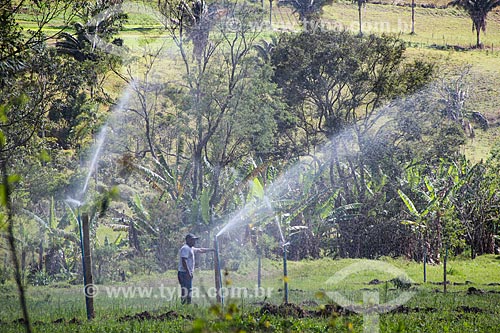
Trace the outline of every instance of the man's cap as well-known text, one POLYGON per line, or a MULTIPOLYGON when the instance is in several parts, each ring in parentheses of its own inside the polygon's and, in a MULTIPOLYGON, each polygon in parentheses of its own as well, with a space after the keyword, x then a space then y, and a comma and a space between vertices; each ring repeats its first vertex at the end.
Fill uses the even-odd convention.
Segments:
POLYGON ((191 233, 188 233, 185 238, 186 240, 190 239, 194 239, 195 240, 200 238, 191 233))

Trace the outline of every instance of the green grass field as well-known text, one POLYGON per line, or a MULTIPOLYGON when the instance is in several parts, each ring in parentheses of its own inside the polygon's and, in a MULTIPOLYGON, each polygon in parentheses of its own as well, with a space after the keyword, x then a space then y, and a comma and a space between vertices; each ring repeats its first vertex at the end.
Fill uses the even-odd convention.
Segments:
MULTIPOLYGON (((325 259, 313 261, 288 262, 289 301, 293 306, 279 306, 283 299, 282 261, 263 260, 262 294, 255 294, 257 263, 253 261, 242 263, 238 272, 228 272, 225 278, 226 291, 225 308, 218 308, 210 294, 213 283, 213 271, 197 271, 195 282, 194 305, 182 306, 176 294, 171 296, 170 291, 177 287, 175 272, 133 278, 126 282, 98 286, 99 292, 95 298, 96 318, 88 323, 86 319, 82 287, 63 284, 41 287, 28 287, 28 303, 35 332, 130 332, 134 331, 153 332, 178 332, 182 331, 203 332, 284 332, 363 332, 363 314, 344 314, 339 307, 334 312, 330 305, 335 303, 330 297, 335 290, 355 305, 362 306, 365 292, 378 295, 380 305, 400 298, 403 293, 410 293, 409 299, 398 309, 379 315, 381 332, 497 332, 500 325, 500 256, 488 255, 472 260, 467 259, 455 260, 448 263, 448 292, 443 294, 442 265, 428 266, 428 282, 423 284, 422 265, 401 259, 384 259, 377 261, 366 261, 350 259, 337 260, 325 259), (414 282, 409 290, 398 289, 390 280, 401 273, 414 282), (345 279, 336 279, 342 272, 346 272, 345 279), (380 280, 378 284, 369 283, 375 279, 380 280), (126 290, 135 292, 125 296, 126 290), (395 272, 386 272, 395 267, 395 272)), ((2 332, 19 332, 22 327, 19 319, 21 315, 14 285, 10 283, 1 287, 2 296, 0 300, 0 325, 2 332)))

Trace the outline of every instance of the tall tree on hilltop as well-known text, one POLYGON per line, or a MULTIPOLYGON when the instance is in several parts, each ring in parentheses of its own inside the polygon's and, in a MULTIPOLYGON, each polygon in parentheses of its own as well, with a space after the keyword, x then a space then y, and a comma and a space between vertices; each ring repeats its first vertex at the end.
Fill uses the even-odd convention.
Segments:
POLYGON ((462 8, 468 13, 472 20, 472 31, 476 31, 477 36, 477 40, 476 47, 481 49, 482 45, 480 38, 480 31, 486 32, 486 19, 489 12, 500 5, 500 0, 454 0, 448 4, 462 8))

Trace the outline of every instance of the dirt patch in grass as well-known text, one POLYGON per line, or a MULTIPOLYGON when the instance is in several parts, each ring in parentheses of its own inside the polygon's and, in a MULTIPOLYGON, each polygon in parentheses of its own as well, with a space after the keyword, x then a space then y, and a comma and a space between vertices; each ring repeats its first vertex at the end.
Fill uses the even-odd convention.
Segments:
POLYGON ((467 294, 470 295, 479 295, 484 294, 484 291, 478 288, 473 287, 469 287, 467 290, 467 294))
MULTIPOLYGON (((54 320, 50 322, 38 321, 33 322, 33 325, 37 325, 56 324, 80 324, 83 322, 75 317, 67 321, 63 318, 59 318, 54 320)), ((26 323, 25 322, 24 318, 19 318, 13 321, 12 320, 12 324, 20 324, 24 325, 26 323)), ((0 327, 2 323, 3 322, 0 322, 0 327)))
MULTIPOLYGON (((173 320, 179 318, 190 320, 195 319, 189 315, 185 315, 179 314, 175 311, 172 310, 165 313, 157 314, 153 314, 147 311, 142 312, 130 315, 125 315, 117 320, 121 322, 132 321, 138 321, 155 320, 160 321, 173 320)), ((59 318, 51 322, 36 321, 32 324, 36 325, 55 324, 80 324, 83 322, 79 319, 73 318, 67 321, 63 318, 59 318)), ((20 318, 13 321, 12 320, 12 324, 24 324, 25 322, 24 318, 20 318)))
POLYGON ((147 311, 142 312, 131 315, 127 315, 119 318, 118 321, 135 321, 156 320, 161 321, 177 319, 179 318, 186 319, 193 319, 192 316, 179 314, 176 311, 172 310, 165 313, 159 314, 153 314, 147 311))
POLYGON ((278 306, 270 303, 266 303, 262 305, 259 311, 260 314, 271 314, 269 315, 288 317, 290 316, 298 318, 303 318, 309 316, 309 312, 298 305, 291 303, 284 303, 278 306))
MULTIPOLYGON (((335 304, 328 304, 321 306, 316 310, 311 310, 305 309, 296 304, 284 303, 278 306, 270 303, 263 304, 258 313, 261 315, 266 314, 283 317, 305 318, 306 317, 317 317, 344 316, 356 314, 357 313, 353 311, 335 304)), ((399 314, 422 313, 434 313, 440 310, 436 308, 432 307, 409 307, 404 305, 391 309, 387 308, 382 305, 379 305, 368 310, 377 313, 392 313, 399 314)), ((488 313, 489 311, 481 308, 468 306, 459 306, 451 310, 458 313, 488 313)))

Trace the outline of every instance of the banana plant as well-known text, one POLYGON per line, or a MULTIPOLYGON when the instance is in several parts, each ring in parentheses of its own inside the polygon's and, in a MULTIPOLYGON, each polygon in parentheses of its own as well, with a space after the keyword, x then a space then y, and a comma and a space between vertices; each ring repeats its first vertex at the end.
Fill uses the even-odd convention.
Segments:
MULTIPOLYGON (((429 217, 431 214, 433 208, 436 204, 436 200, 432 200, 424 191, 422 194, 426 199, 427 203, 425 207, 420 211, 416 208, 414 202, 400 189, 398 189, 398 193, 400 197, 406 206, 409 212, 413 219, 405 219, 400 222, 405 225, 409 225, 412 229, 414 233, 418 234, 422 240, 423 244, 423 279, 425 283, 427 280, 427 272, 426 267, 429 248, 428 237, 428 231, 429 217)), ((411 173, 412 176, 416 174, 411 173)))
MULTIPOLYGON (((202 190, 198 198, 193 200, 190 195, 188 184, 190 183, 189 176, 190 167, 186 165, 183 171, 180 170, 180 164, 178 160, 172 167, 158 148, 156 158, 152 158, 151 166, 136 165, 136 170, 147 179, 153 188, 160 193, 160 200, 167 196, 167 200, 181 206, 183 211, 192 213, 189 219, 193 221, 197 221, 201 220, 205 225, 211 224, 211 205, 210 203, 212 192, 209 186, 202 190)), ((137 215, 141 224, 151 223, 145 215, 145 209, 139 201, 139 197, 135 196, 129 205, 137 215)), ((150 232, 152 228, 147 227, 150 232)))
MULTIPOLYGON (((45 218, 27 210, 23 210, 23 213, 36 222, 39 226, 39 231, 42 236, 42 239, 47 239, 46 248, 46 262, 52 262, 56 256, 59 256, 59 251, 62 251, 65 262, 65 266, 68 267, 67 256, 64 254, 67 249, 67 242, 73 245, 77 246, 79 242, 77 235, 75 231, 77 227, 76 220, 69 218, 69 224, 64 225, 65 221, 63 218, 58 218, 56 212, 54 199, 52 197, 49 204, 49 209, 48 216, 45 218)), ((39 251, 44 252, 42 241, 39 248, 39 251)), ((39 256, 43 256, 41 252, 39 256)), ((49 273, 57 273, 56 271, 49 273)))
POLYGON ((439 253, 444 244, 445 254, 449 246, 457 243, 464 229, 458 221, 455 202, 458 191, 470 178, 470 173, 463 168, 463 162, 449 161, 442 159, 436 169, 425 174, 422 167, 418 165, 408 167, 405 181, 410 190, 421 198, 420 210, 405 192, 398 188, 398 193, 412 219, 405 219, 400 222, 410 226, 415 233, 419 235, 423 243, 424 283, 426 279, 426 264, 430 250, 431 259, 439 263, 439 253))
POLYGON ((155 227, 150 215, 146 208, 145 208, 139 195, 135 194, 132 198, 128 203, 129 207, 134 213, 133 223, 137 228, 146 233, 156 237, 159 236, 159 231, 155 227))

